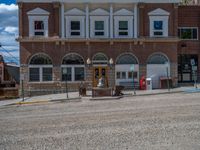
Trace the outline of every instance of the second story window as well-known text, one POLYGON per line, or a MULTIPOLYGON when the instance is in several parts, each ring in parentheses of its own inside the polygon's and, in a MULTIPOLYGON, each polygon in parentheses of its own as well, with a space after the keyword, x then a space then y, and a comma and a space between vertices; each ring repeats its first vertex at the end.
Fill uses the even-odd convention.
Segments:
POLYGON ((85 12, 84 12, 81 10, 76 8, 72 8, 74 9, 71 9, 65 12, 65 25, 66 25, 65 27, 66 29, 65 33, 67 38, 85 38, 85 12))
POLYGON ((119 36, 127 36, 128 34, 128 21, 119 21, 119 34, 118 32, 119 36))
POLYGON ((114 37, 117 38, 133 38, 133 30, 134 28, 133 23, 134 17, 133 17, 134 15, 132 11, 125 9, 121 9, 117 11, 114 14, 114 37))
POLYGON ((95 21, 95 36, 104 36, 104 21, 95 21))
POLYGON ((109 12, 103 9, 99 8, 96 9, 90 12, 90 38, 108 38, 109 36, 109 12))
POLYGON ((163 21, 154 21, 153 24, 154 24, 153 33, 154 36, 163 36, 163 31, 164 33, 163 28, 163 21))
POLYGON ((163 9, 159 8, 156 9, 148 13, 149 17, 150 28, 149 29, 150 37, 166 37, 170 34, 168 32, 169 30, 169 19, 170 13, 163 9))
POLYGON ((80 36, 80 30, 81 32, 80 27, 80 21, 71 21, 71 36, 80 36))
POLYGON ((186 40, 198 40, 198 28, 196 27, 182 27, 178 29, 178 34, 179 38, 186 40))
POLYGON ((49 17, 50 13, 43 9, 39 8, 36 8, 28 12, 27 13, 29 21, 29 35, 30 37, 34 36, 38 36, 42 37, 40 36, 48 37, 49 35, 48 36, 48 31, 49 17))
POLYGON ((44 22, 42 21, 35 21, 34 24, 34 35, 37 36, 44 36, 44 22))

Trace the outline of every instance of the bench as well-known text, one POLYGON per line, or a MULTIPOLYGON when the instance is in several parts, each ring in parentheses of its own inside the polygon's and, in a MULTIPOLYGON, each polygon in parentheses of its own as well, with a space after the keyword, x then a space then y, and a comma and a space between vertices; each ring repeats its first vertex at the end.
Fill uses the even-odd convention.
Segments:
POLYGON ((133 81, 122 81, 118 83, 120 84, 119 85, 124 87, 124 89, 133 89, 135 86, 135 89, 139 89, 139 83, 138 82, 134 82, 134 83, 133 85, 133 81))

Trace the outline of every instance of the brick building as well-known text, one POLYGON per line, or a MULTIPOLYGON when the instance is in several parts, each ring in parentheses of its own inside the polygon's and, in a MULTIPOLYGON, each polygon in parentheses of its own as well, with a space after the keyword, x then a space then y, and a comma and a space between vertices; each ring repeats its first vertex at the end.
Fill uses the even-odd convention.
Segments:
POLYGON ((141 76, 151 77, 153 82, 153 88, 160 88, 160 78, 170 76, 175 87, 178 82, 192 82, 193 78, 189 74, 184 74, 184 69, 180 67, 192 59, 193 63, 197 66, 199 56, 199 38, 198 28, 200 24, 200 12, 198 6, 194 6, 195 10, 193 14, 191 6, 179 6, 179 0, 169 0, 165 1, 161 0, 139 0, 126 0, 122 1, 118 0, 63 0, 62 3, 58 0, 53 1, 49 0, 38 1, 32 0, 18 0, 19 10, 19 32, 20 52, 21 74, 23 74, 26 89, 32 91, 41 89, 50 90, 64 89, 66 80, 67 80, 69 89, 74 91, 82 81, 91 88, 96 86, 99 78, 105 76, 107 86, 111 87, 115 85, 125 84, 133 81, 133 75, 135 83, 138 83, 141 76), (196 54, 189 57, 187 62, 178 60, 183 59, 190 54, 196 54), (192 38, 183 38, 183 34, 192 34, 192 38), (185 40, 178 39, 179 36, 185 40), (133 72, 130 68, 134 69, 133 72))

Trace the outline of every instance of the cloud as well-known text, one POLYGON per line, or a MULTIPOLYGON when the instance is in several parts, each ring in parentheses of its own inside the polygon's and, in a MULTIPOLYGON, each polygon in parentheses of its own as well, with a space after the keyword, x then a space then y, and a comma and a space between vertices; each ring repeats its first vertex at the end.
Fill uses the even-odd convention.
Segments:
POLYGON ((7 26, 9 27, 5 27, 4 31, 9 33, 12 34, 16 34, 18 32, 18 28, 17 27, 7 26))
MULTIPOLYGON (((6 51, 7 51, 16 57, 20 56, 19 55, 19 45, 15 40, 15 39, 18 34, 18 9, 17 5, 13 4, 9 5, 4 4, 0 4, 0 44, 3 46, 0 49, 0 53, 4 55, 2 56, 5 56, 5 58, 8 58, 8 54, 6 51), (3 48, 7 50, 5 51, 6 50, 1 49, 3 48)), ((10 60, 11 59, 7 60, 10 61, 10 60)))

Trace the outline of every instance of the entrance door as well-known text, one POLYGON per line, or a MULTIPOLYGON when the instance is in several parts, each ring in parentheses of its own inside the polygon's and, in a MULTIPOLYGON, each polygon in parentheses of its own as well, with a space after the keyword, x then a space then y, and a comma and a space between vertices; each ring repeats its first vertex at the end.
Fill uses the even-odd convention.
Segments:
POLYGON ((98 66, 100 67, 94 67, 93 80, 93 87, 97 87, 99 80, 101 77, 104 77, 105 81, 105 86, 108 87, 108 77, 107 79, 108 75, 107 77, 108 67, 104 67, 98 66))
MULTIPOLYGON (((147 77, 152 79, 152 87, 153 89, 157 89, 160 88, 160 77, 167 77, 167 73, 166 66, 165 64, 148 64, 147 67, 147 77)), ((168 66, 168 70, 169 74, 168 74, 170 77, 170 71, 168 66)))

